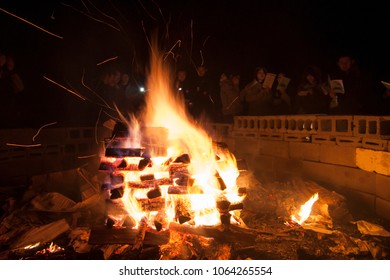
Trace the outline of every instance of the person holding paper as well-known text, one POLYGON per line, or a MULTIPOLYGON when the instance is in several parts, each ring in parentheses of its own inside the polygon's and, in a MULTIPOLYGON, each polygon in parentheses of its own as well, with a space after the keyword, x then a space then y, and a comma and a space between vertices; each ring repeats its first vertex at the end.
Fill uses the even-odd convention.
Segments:
POLYGON ((315 66, 307 66, 302 75, 302 80, 299 86, 296 98, 296 102, 294 112, 300 114, 324 114, 328 113, 329 98, 323 84, 322 79, 322 72, 319 67, 315 66))
POLYGON ((271 103, 272 99, 271 94, 271 89, 273 80, 271 84, 272 75, 268 75, 269 79, 268 78, 266 82, 267 72, 266 67, 257 67, 255 70, 254 79, 243 88, 241 94, 245 103, 245 115, 269 115, 270 113, 271 103))
POLYGON ((337 98, 337 106, 330 106, 330 114, 364 114, 364 106, 370 101, 368 98, 366 88, 366 84, 364 80, 366 77, 362 75, 358 66, 350 54, 341 54, 338 58, 336 71, 329 76, 330 89, 329 94, 331 98, 337 98))
POLYGON ((225 74, 227 73, 222 73, 220 77, 220 95, 222 107, 223 121, 226 122, 232 122, 234 116, 242 114, 242 97, 240 94, 240 75, 237 73, 225 74))
POLYGON ((285 74, 285 73, 282 72, 277 75, 276 81, 273 86, 272 89, 272 113, 275 115, 287 115, 291 113, 291 98, 289 94, 288 95, 287 90, 290 80, 285 74))

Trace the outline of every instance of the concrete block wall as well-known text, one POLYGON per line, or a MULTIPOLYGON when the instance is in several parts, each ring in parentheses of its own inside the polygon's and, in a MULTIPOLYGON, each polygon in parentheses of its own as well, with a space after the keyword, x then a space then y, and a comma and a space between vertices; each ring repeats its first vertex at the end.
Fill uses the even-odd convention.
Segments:
POLYGON ((105 138, 109 137, 111 132, 104 128, 83 127, 71 128, 54 128, 48 127, 40 130, 36 129, 9 129, 0 131, 0 184, 12 184, 28 180, 31 176, 53 172, 62 171, 82 166, 94 162, 98 163, 100 158, 99 151, 102 147, 102 142, 105 138), (95 142, 98 137, 98 143, 95 142))
POLYGON ((362 116, 340 116, 306 115, 304 116, 262 116, 250 117, 242 116, 235 119, 231 133, 223 136, 226 142, 237 157, 246 160, 250 169, 257 175, 271 177, 275 179, 284 179, 293 176, 301 176, 316 181, 326 187, 331 188, 350 198, 367 210, 371 211, 390 221, 390 124, 390 117, 362 116), (246 125, 252 123, 247 131, 246 125), (273 135, 282 135, 282 137, 273 137, 273 135))

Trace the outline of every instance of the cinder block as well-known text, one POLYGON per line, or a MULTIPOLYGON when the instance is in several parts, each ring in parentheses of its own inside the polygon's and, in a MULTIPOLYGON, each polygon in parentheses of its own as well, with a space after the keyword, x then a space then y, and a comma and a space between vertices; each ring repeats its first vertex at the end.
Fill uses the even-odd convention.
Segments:
POLYGON ((353 117, 351 116, 319 116, 317 117, 318 121, 318 133, 320 134, 324 134, 334 136, 353 136, 353 117))
POLYGON ((275 158, 274 161, 274 169, 276 178, 285 179, 289 178, 290 177, 295 177, 299 176, 299 178, 302 174, 302 160, 295 159, 279 158, 275 158))
POLYGON ((261 130, 258 134, 258 138, 263 139, 275 140, 282 141, 284 140, 284 135, 282 133, 270 132, 261 132, 261 130))
POLYGON ((352 167, 356 167, 356 156, 355 147, 344 146, 332 145, 322 145, 324 144, 320 145, 320 160, 321 162, 333 164, 347 166, 352 167))
POLYGON ((317 116, 315 115, 289 115, 291 116, 286 116, 287 133, 298 134, 302 133, 305 134, 314 134, 318 133, 318 125, 317 116))
POLYGON ((257 178, 270 179, 275 179, 274 159, 276 159, 272 156, 264 156, 258 155, 256 156, 252 154, 246 154, 248 155, 244 155, 244 157, 248 165, 248 171, 252 172, 257 178))
POLYGON ((371 138, 363 138, 362 143, 362 147, 370 149, 378 150, 385 151, 383 150, 388 150, 388 141, 386 140, 371 138))
POLYGON ((287 125, 286 122, 286 116, 282 115, 279 116, 277 115, 273 116, 259 116, 258 123, 259 121, 259 131, 262 132, 276 133, 278 134, 286 132, 287 125))
POLYGON ((369 193, 374 195, 376 193, 375 182, 375 174, 354 168, 348 167, 329 164, 319 163, 315 162, 303 161, 302 168, 304 175, 312 180, 329 185, 337 187, 341 189, 349 189, 362 192, 369 193))
POLYGON ((258 132, 252 131, 233 131, 232 133, 234 137, 249 138, 258 138, 258 132))
POLYGON ((316 134, 312 136, 312 138, 311 142, 314 143, 327 144, 331 145, 335 145, 336 140, 335 136, 333 136, 325 134, 316 134))
POLYGON ((299 134, 295 133, 286 133, 284 136, 284 141, 305 142, 311 142, 311 138, 312 136, 310 134, 304 133, 299 134))
POLYGON ((302 170, 304 177, 317 182, 327 185, 331 185, 335 187, 343 185, 344 180, 341 180, 339 174, 341 166, 338 166, 330 164, 326 164, 318 162, 306 161, 302 161, 302 170))
POLYGON ((297 159, 312 161, 319 161, 320 159, 320 148, 319 150, 320 145, 319 144, 311 143, 289 142, 289 154, 290 158, 297 159))
POLYGON ((390 201, 390 177, 378 174, 375 175, 376 179, 376 192, 377 196, 389 201, 390 201))
POLYGON ((361 137, 347 136, 336 136, 335 140, 337 145, 341 146, 345 145, 348 146, 357 147, 361 147, 362 145, 362 139, 361 137))
POLYGON ((289 154, 289 149, 288 142, 280 141, 268 140, 262 139, 260 140, 259 153, 262 155, 270 155, 278 157, 287 158, 288 158, 289 154))
POLYGON ((388 221, 390 221, 390 201, 382 199, 377 197, 376 200, 375 206, 376 208, 376 214, 382 217, 388 221))
POLYGON ((353 131, 355 136, 359 136, 368 138, 385 139, 390 139, 390 116, 354 116, 354 129, 353 131))
POLYGON ((368 149, 356 148, 356 164, 360 169, 371 172, 376 172, 380 174, 390 176, 390 152, 380 151, 376 151, 368 149))
POLYGON ((235 116, 234 119, 233 132, 258 132, 259 130, 259 117, 257 116, 235 116))
POLYGON ((343 180, 343 185, 351 189, 362 192, 369 193, 375 195, 376 193, 376 177, 374 173, 369 172, 355 168, 349 168, 345 167, 339 169, 341 179, 343 180))
POLYGON ((238 156, 242 157, 242 155, 247 154, 257 155, 259 152, 260 141, 256 139, 238 138, 236 138, 235 141, 235 152, 238 156))
POLYGON ((250 157, 249 161, 247 160, 249 168, 253 171, 258 172, 260 171, 265 172, 263 171, 269 172, 273 172, 275 169, 275 157, 273 156, 259 155, 252 157, 250 157))
POLYGON ((357 190, 346 189, 344 194, 347 198, 347 203, 352 207, 357 208, 358 211, 362 211, 366 212, 367 211, 370 213, 375 214, 376 212, 375 203, 376 205, 376 199, 375 195, 369 194, 363 192, 355 191, 357 190))

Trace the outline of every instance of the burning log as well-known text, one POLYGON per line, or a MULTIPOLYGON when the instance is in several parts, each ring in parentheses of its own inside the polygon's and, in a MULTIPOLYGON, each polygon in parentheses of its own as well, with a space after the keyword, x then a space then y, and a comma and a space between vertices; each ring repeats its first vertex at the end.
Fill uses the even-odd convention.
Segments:
POLYGON ((150 158, 145 158, 141 159, 138 165, 138 170, 141 171, 145 169, 147 167, 152 167, 152 162, 150 158))
POLYGON ((144 149, 142 148, 106 148, 105 152, 105 156, 108 157, 122 158, 125 157, 141 157, 144 149))
POLYGON ((142 210, 146 212, 158 211, 164 209, 165 207, 165 199, 161 197, 157 197, 157 198, 150 199, 146 198, 138 198, 137 201, 139 204, 142 210))
POLYGON ((105 203, 106 209, 106 215, 122 215, 127 214, 127 211, 126 211, 122 202, 120 199, 115 199, 117 200, 106 200, 106 205, 105 203))
POLYGON ((122 197, 124 193, 124 188, 122 187, 117 188, 111 189, 110 194, 111 192, 110 199, 117 199, 122 197))
POLYGON ((185 200, 184 198, 179 200, 178 200, 175 208, 176 214, 175 212, 175 217, 177 221, 179 221, 180 224, 182 224, 191 220, 192 220, 193 216, 192 212, 190 209, 190 202, 185 200))
POLYGON ((111 172, 115 171, 115 168, 111 162, 101 162, 99 166, 99 171, 106 171, 111 172))
POLYGON ((169 165, 169 172, 170 178, 173 178, 178 177, 178 174, 189 174, 188 167, 188 165, 187 164, 179 163, 173 163, 169 165))
POLYGON ((231 204, 228 209, 228 211, 241 210, 243 209, 243 203, 234 203, 236 204, 231 204))
POLYGON ((155 216, 154 223, 155 227, 157 231, 161 231, 163 228, 167 228, 169 223, 168 221, 168 217, 166 213, 162 211, 161 211, 155 216))
POLYGON ((188 188, 185 186, 170 186, 168 189, 168 194, 177 194, 179 195, 184 194, 188 194, 188 188))
POLYGON ((34 244, 40 242, 41 244, 49 242, 61 234, 69 230, 70 226, 64 218, 60 220, 56 221, 49 224, 34 228, 24 234, 17 240, 11 245, 11 249, 15 249, 25 247, 29 245, 34 244))
MULTIPOLYGON (((88 244, 92 245, 113 244, 130 244, 132 245, 136 243, 136 239, 139 232, 137 229, 127 228, 114 228, 110 229, 105 227, 99 226, 91 229, 91 232, 89 237, 88 244)), ((144 235, 143 242, 144 245, 159 246, 159 245, 168 244, 170 236, 170 231, 162 231, 158 232, 149 228, 147 228, 144 235)))
POLYGON ((140 178, 141 181, 154 181, 155 179, 154 174, 147 174, 145 175, 141 175, 140 178))
POLYGON ((224 200, 217 202, 217 207, 220 213, 220 220, 222 225, 225 230, 229 227, 230 223, 231 214, 229 213, 229 209, 231 205, 232 204, 228 201, 224 200))
POLYGON ((134 250, 138 250, 138 249, 142 248, 144 237, 145 239, 145 236, 148 224, 147 223, 147 218, 145 217, 143 217, 140 222, 137 235, 136 236, 135 242, 132 249, 134 250))
POLYGON ((162 195, 160 188, 156 188, 151 190, 147 193, 147 197, 150 199, 157 198, 157 197, 161 197, 162 195))
POLYGON ((250 232, 244 229, 234 225, 230 225, 229 230, 224 230, 219 226, 204 226, 194 227, 189 225, 183 224, 179 224, 171 222, 169 226, 169 230, 174 231, 180 232, 185 234, 189 234, 200 235, 206 237, 214 238, 216 241, 230 243, 240 242, 245 243, 249 243, 253 244, 255 241, 257 235, 250 232))
POLYGON ((241 187, 239 188, 238 189, 238 194, 239 196, 243 196, 247 194, 247 192, 246 188, 242 187, 241 187))
POLYGON ((111 174, 110 179, 111 177, 111 183, 112 185, 116 185, 123 184, 124 182, 124 176, 121 174, 111 174))
POLYGON ((172 162, 177 163, 189 164, 190 162, 190 156, 188 154, 184 154, 178 157, 172 162))

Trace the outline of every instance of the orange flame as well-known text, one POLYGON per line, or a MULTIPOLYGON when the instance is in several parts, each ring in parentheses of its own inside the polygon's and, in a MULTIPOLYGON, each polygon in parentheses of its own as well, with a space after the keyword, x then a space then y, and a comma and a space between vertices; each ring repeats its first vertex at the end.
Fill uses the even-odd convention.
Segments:
MULTIPOLYGON (((145 127, 162 127, 167 129, 167 157, 152 157, 153 164, 148 169, 147 174, 153 173, 158 180, 159 173, 163 177, 169 175, 168 169, 163 163, 170 159, 186 154, 190 156, 190 162, 187 167, 192 181, 193 191, 189 187, 189 192, 186 196, 186 203, 193 217, 192 223, 196 225, 215 225, 220 223, 220 214, 216 205, 216 200, 227 200, 232 203, 241 202, 245 197, 236 195, 238 188, 235 182, 239 174, 234 154, 224 151, 219 152, 217 161, 215 147, 211 138, 207 133, 187 112, 183 96, 175 95, 171 87, 171 80, 170 71, 159 52, 155 47, 151 55, 151 66, 148 81, 148 92, 144 99, 146 105, 143 117, 145 127), (224 187, 221 189, 221 181, 217 179, 216 173, 223 182, 224 187)), ((154 211, 147 213, 140 208, 138 201, 143 199, 147 200, 146 189, 137 189, 127 188, 123 196, 123 202, 128 212, 137 222, 145 217, 151 222, 161 211, 154 211)), ((171 222, 175 217, 175 208, 178 202, 177 195, 167 194, 168 186, 160 186, 162 191, 161 197, 165 202, 164 216, 171 222)), ((128 171, 125 181, 139 182, 145 171, 128 171)), ((136 135, 138 145, 139 126, 136 119, 132 118, 128 125, 131 135, 136 135)))
POLYGON ((293 215, 295 214, 291 215, 291 220, 301 225, 309 218, 312 208, 313 204, 318 200, 318 193, 315 193, 306 203, 301 206, 299 213, 298 212, 297 216, 293 215))

